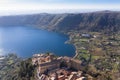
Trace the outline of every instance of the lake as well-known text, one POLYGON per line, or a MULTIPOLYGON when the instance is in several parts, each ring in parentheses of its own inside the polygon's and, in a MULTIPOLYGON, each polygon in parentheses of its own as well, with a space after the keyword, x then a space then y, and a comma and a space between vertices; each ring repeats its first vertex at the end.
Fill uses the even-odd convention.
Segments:
POLYGON ((18 56, 23 57, 30 57, 34 54, 39 53, 44 53, 51 52, 59 56, 67 56, 71 57, 75 55, 75 47, 73 45, 69 44, 65 44, 65 41, 69 40, 68 36, 65 35, 60 33, 52 32, 46 30, 42 30, 32 27, 21 26, 17 26, 15 27, 0 27, 0 55, 2 55, 10 53, 16 53, 18 56))

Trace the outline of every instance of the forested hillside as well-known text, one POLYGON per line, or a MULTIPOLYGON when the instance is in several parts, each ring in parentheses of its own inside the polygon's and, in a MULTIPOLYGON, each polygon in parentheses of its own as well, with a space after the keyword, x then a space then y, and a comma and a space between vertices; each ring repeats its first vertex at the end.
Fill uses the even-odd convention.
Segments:
POLYGON ((77 30, 95 31, 108 31, 106 32, 113 31, 119 31, 120 29, 120 12, 105 11, 101 11, 101 12, 83 13, 75 14, 41 14, 27 15, 11 16, 6 16, 0 17, 0 26, 18 26, 22 25, 26 26, 30 25, 28 26, 35 26, 46 29, 46 28, 51 30, 60 31, 77 30))

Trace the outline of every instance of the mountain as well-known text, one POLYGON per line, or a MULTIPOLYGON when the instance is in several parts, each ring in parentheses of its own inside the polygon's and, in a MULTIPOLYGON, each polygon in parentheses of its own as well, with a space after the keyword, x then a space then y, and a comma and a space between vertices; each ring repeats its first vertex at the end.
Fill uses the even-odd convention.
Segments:
POLYGON ((114 31, 114 32, 116 31, 120 31, 120 12, 114 11, 99 11, 97 12, 86 13, 72 14, 48 14, 44 13, 42 14, 26 15, 10 16, 4 16, 0 17, 0 26, 35 26, 41 28, 53 30, 58 31, 62 31, 75 30, 79 30, 83 31, 81 30, 92 31, 105 31, 109 32, 114 31))

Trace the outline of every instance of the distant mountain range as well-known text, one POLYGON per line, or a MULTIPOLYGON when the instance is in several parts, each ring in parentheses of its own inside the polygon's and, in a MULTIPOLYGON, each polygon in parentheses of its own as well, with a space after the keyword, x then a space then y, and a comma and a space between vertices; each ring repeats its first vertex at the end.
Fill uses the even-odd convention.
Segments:
POLYGON ((26 15, 10 16, 4 16, 0 17, 0 26, 35 26, 41 28, 52 30, 59 31, 78 30, 85 31, 83 30, 88 31, 105 31, 109 32, 114 31, 114 32, 116 31, 120 31, 120 12, 114 11, 100 11, 98 12, 82 13, 76 14, 68 13, 70 14, 65 13, 67 14, 48 14, 44 13, 31 15, 26 15))

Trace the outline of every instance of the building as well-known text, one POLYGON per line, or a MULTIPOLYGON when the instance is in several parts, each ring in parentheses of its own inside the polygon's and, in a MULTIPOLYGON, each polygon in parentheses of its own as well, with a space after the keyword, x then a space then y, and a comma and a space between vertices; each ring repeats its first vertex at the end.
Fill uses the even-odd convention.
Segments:
POLYGON ((92 36, 89 34, 81 34, 81 37, 87 38, 91 38, 92 36))
POLYGON ((41 74, 49 71, 55 69, 60 68, 61 60, 56 60, 58 59, 54 60, 50 62, 43 63, 38 65, 39 67, 38 66, 39 70, 40 75, 41 74))
POLYGON ((64 57, 63 60, 65 64, 66 64, 68 68, 72 68, 76 70, 78 70, 78 71, 83 69, 83 66, 81 64, 83 63, 79 60, 78 60, 68 57, 64 57))
POLYGON ((39 55, 35 54, 37 55, 34 55, 32 59, 33 65, 36 65, 37 67, 37 75, 40 80, 44 80, 45 78, 51 78, 46 80, 76 80, 76 79, 81 77, 81 72, 72 72, 67 69, 73 69, 77 71, 78 71, 82 70, 83 66, 81 66, 81 64, 82 62, 78 60, 68 57, 60 57, 56 58, 52 56, 54 55, 37 54, 39 55), (47 76, 49 74, 49 77, 47 76), (60 66, 63 65, 62 67, 60 66), (44 74, 48 74, 46 75, 44 74))

